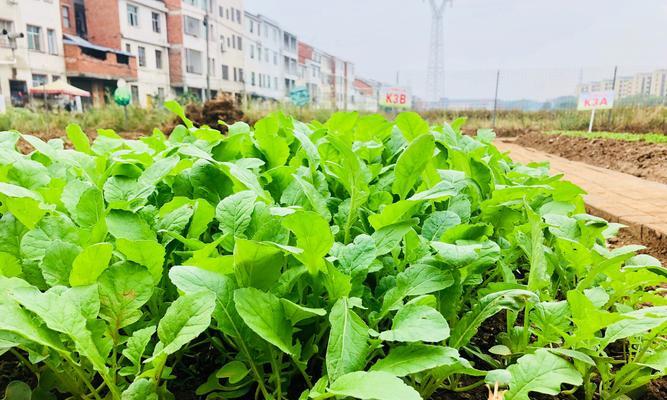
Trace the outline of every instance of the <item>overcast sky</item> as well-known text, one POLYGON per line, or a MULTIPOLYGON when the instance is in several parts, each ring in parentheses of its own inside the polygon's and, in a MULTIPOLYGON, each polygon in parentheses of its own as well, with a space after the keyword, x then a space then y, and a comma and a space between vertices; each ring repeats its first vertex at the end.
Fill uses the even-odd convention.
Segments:
MULTIPOLYGON (((508 99, 525 98, 541 99, 573 93, 578 79, 589 80, 611 77, 614 65, 619 65, 619 75, 660 68, 667 68, 667 0, 454 0, 453 7, 445 9, 445 34, 446 96, 460 98, 493 97, 495 70, 501 68, 500 97, 508 99)), ((357 75, 393 83, 399 70, 400 84, 409 85, 417 95, 424 92, 430 33, 430 12, 428 2, 420 0, 245 0, 246 10, 266 15, 297 35, 299 39, 355 63, 357 75)))

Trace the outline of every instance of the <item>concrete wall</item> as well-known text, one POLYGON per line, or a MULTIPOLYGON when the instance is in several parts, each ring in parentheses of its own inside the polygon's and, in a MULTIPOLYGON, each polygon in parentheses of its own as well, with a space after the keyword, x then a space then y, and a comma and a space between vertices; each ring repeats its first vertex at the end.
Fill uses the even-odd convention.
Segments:
POLYGON ((169 47, 167 35, 167 9, 163 1, 153 0, 118 0, 118 12, 120 16, 121 50, 128 51, 137 57, 137 82, 129 83, 138 87, 140 105, 147 106, 152 99, 157 100, 161 89, 164 98, 170 97, 170 66, 169 47), (128 3, 138 8, 138 26, 130 25, 127 13, 128 3), (139 65, 139 46, 145 50, 145 66, 139 65), (152 13, 158 14, 158 32, 154 31, 152 13), (161 68, 158 68, 156 51, 161 52, 161 68))
POLYGON ((65 78, 65 64, 63 56, 64 51, 62 39, 62 30, 60 20, 60 6, 57 1, 39 0, 21 0, 17 3, 3 2, 0 14, 0 19, 13 22, 13 30, 24 33, 25 37, 17 39, 16 43, 17 47, 15 51, 11 50, 3 40, 4 47, 0 46, 0 92, 3 96, 6 104, 10 105, 10 79, 25 81, 28 88, 32 86, 33 74, 46 75, 48 81, 65 78), (26 28, 27 24, 41 27, 41 51, 29 50, 26 28), (53 29, 55 38, 55 54, 49 54, 47 29, 53 29))

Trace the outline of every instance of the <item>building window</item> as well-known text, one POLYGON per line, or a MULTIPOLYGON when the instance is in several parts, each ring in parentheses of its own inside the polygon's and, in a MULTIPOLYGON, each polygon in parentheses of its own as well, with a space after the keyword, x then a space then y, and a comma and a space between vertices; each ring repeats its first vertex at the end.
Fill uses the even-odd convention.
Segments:
POLYGON ((250 20, 249 25, 249 29, 250 33, 253 33, 254 31, 254 21, 252 20, 250 20))
POLYGON ((184 30, 186 34, 197 37, 201 37, 201 23, 199 19, 188 16, 184 16, 185 24, 184 30))
POLYGON ((250 58, 253 59, 255 58, 255 46, 251 44, 250 47, 250 58))
POLYGON ((278 78, 276 77, 274 77, 274 89, 278 89, 278 78))
POLYGON ((41 27, 31 25, 27 25, 27 36, 28 46, 29 50, 42 51, 43 48, 41 42, 41 27))
POLYGON ((160 87, 158 89, 158 99, 161 103, 165 98, 165 92, 164 88, 160 87))
POLYGON ((55 82, 61 79, 61 76, 59 75, 52 75, 52 82, 55 82))
POLYGON ((139 103, 139 90, 137 85, 131 85, 131 89, 132 101, 134 103, 139 103))
POLYGON ((198 74, 202 74, 202 52, 196 50, 190 49, 186 49, 186 72, 191 73, 198 74))
POLYGON ((146 65, 146 57, 145 48, 141 46, 139 46, 138 49, 138 63, 140 67, 145 67, 146 65))
POLYGON ((160 15, 160 14, 156 12, 152 12, 152 24, 153 32, 159 33, 161 32, 160 15))
POLYGON ((237 9, 236 11, 236 15, 237 21, 240 25, 242 21, 241 20, 241 14, 240 10, 237 9))
POLYGON ((227 65, 221 65, 221 78, 224 80, 229 80, 229 69, 227 65))
POLYGON ((137 27, 139 26, 138 11, 138 7, 134 5, 128 4, 127 7, 128 24, 131 26, 137 27))
POLYGON ((256 83, 255 79, 256 77, 255 72, 251 72, 251 85, 254 86, 255 86, 256 83))
POLYGON ((237 36, 237 46, 238 50, 242 50, 243 49, 242 46, 242 38, 241 36, 237 36))
POLYGON ((155 50, 155 54, 156 66, 157 69, 162 69, 163 67, 162 55, 162 51, 160 50, 155 50))
POLYGON ((64 28, 69 28, 71 27, 71 23, 69 11, 69 7, 64 5, 61 7, 62 23, 64 28))
POLYGON ((208 74, 213 77, 215 77, 215 59, 213 58, 209 58, 208 61, 208 67, 207 74, 208 74))
POLYGON ((236 82, 238 80, 237 69, 235 66, 233 69, 233 80, 236 82))
POLYGON ((34 87, 46 84, 48 82, 48 78, 47 75, 41 74, 32 74, 32 86, 34 87))
POLYGON ((273 63, 274 65, 278 65, 278 53, 274 51, 273 54, 273 63))
POLYGON ((131 49, 131 44, 127 43, 126 46, 126 52, 131 54, 132 50, 131 49))
POLYGON ((56 34, 55 30, 51 29, 47 29, 47 40, 48 50, 49 54, 56 55, 58 54, 58 48, 57 43, 56 34))
POLYGON ((243 83, 244 81, 244 73, 243 68, 238 68, 238 81, 243 83))

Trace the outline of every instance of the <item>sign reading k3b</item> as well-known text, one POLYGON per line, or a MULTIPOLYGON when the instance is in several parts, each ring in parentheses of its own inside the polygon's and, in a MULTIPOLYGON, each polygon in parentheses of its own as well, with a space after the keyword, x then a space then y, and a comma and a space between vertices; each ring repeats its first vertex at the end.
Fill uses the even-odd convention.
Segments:
POLYGON ((398 108, 410 108, 412 104, 412 100, 410 92, 406 88, 400 87, 382 87, 379 92, 379 97, 378 102, 379 106, 383 107, 398 108))

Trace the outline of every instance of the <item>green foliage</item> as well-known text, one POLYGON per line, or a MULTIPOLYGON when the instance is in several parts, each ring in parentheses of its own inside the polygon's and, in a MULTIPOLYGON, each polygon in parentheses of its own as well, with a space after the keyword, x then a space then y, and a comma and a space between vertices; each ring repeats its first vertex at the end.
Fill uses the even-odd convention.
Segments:
POLYGON ((6 398, 69 396, 73 398, 167 400, 184 391, 207 399, 230 398, 301 399, 351 398, 384 400, 429 398, 438 391, 457 392, 488 382, 507 385, 507 399, 526 400, 533 393, 556 394, 564 389, 586 399, 633 396, 665 373, 667 301, 656 292, 667 273, 657 260, 637 253, 639 245, 610 250, 605 240, 619 227, 585 213, 581 189, 550 174, 542 165, 519 166, 492 146, 493 131, 481 130, 475 138, 461 134, 462 119, 432 127, 416 113, 401 113, 393 123, 381 117, 339 112, 326 122, 306 124, 276 112, 251 127, 243 123, 230 124, 227 135, 209 127, 195 127, 175 101, 165 105, 184 121, 167 137, 161 133, 126 141, 110 130, 101 130, 93 141, 74 123, 65 129, 75 149, 65 149, 62 139, 47 141, 13 131, 0 132, 0 350, 16 357, 38 376, 36 388, 15 381, 6 389, 6 398), (19 141, 29 142, 34 150, 25 155, 16 148, 19 141), (490 323, 497 336, 483 334, 490 323))

